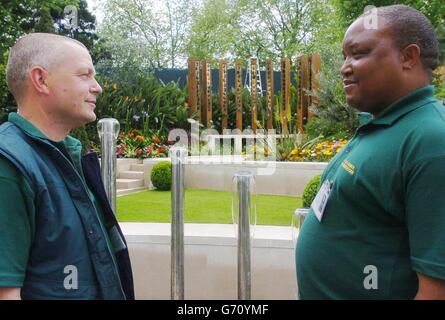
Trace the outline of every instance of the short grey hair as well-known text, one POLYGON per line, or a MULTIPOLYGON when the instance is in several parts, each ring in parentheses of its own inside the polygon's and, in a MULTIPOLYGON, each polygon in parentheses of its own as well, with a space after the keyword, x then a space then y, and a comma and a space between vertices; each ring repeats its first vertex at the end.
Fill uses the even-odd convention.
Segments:
POLYGON ((63 44, 69 43, 76 44, 86 49, 82 43, 74 39, 58 35, 46 33, 31 33, 22 37, 11 47, 8 61, 6 69, 6 78, 8 87, 16 100, 18 102, 26 89, 26 80, 32 68, 36 66, 42 67, 48 70, 58 67, 62 61, 61 48, 63 48, 63 44))

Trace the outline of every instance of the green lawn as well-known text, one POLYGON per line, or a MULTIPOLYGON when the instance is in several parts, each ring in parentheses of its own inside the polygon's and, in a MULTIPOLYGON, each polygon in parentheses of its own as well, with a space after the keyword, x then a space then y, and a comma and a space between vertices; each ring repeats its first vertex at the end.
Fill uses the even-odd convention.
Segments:
MULTIPOLYGON (((156 191, 152 190, 117 198, 117 213, 119 221, 126 222, 171 222, 171 196, 169 191, 156 191)), ((185 195, 185 223, 232 223, 231 210, 232 193, 228 192, 205 190, 186 190, 185 195)), ((301 206, 301 198, 288 196, 257 195, 257 224, 262 225, 273 225, 290 226, 294 210, 301 206)))

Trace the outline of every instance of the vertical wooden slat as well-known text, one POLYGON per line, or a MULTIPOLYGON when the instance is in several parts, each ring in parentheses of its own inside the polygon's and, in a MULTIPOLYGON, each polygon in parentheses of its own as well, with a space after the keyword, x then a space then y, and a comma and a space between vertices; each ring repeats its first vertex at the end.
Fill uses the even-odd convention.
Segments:
POLYGON ((299 56, 296 61, 296 65, 297 83, 297 95, 298 93, 297 100, 297 133, 302 133, 303 131, 303 120, 302 122, 303 116, 303 112, 302 99, 301 90, 302 84, 301 80, 302 76, 301 71, 301 64, 302 56, 299 56))
POLYGON ((300 91, 302 111, 301 126, 301 132, 305 131, 304 130, 303 126, 307 123, 308 117, 308 113, 307 115, 309 103, 309 97, 307 92, 310 88, 309 73, 309 60, 308 56, 304 56, 302 57, 301 58, 301 86, 300 91))
POLYGON ((271 59, 267 59, 266 62, 266 98, 267 120, 267 129, 273 129, 274 105, 274 77, 273 62, 271 59))
POLYGON ((252 58, 250 61, 251 82, 250 85, 251 93, 250 91, 251 97, 251 127, 254 133, 256 132, 257 126, 258 104, 258 85, 257 81, 258 77, 259 67, 257 64, 257 60, 252 58))
POLYGON ((284 134, 289 132, 288 125, 289 120, 288 116, 290 113, 290 62, 289 58, 281 58, 281 82, 282 102, 281 109, 282 129, 282 133, 284 134))
POLYGON ((192 57, 188 59, 188 85, 189 105, 190 107, 189 112, 190 114, 197 113, 200 119, 200 112, 201 108, 200 104, 201 100, 200 83, 200 64, 197 58, 192 57))
MULTIPOLYGON (((312 53, 310 56, 310 88, 311 92, 315 93, 318 92, 318 91, 320 87, 318 75, 319 75, 321 68, 321 62, 320 55, 316 53, 312 53)), ((317 109, 319 106, 319 102, 317 97, 312 95, 310 98, 310 101, 309 106, 314 105, 317 109)), ((312 113, 309 108, 308 113, 308 121, 312 118, 312 113)))
POLYGON ((221 60, 219 66, 219 91, 220 101, 221 117, 221 121, 222 129, 226 129, 228 126, 228 88, 227 65, 227 61, 223 60, 221 60))
POLYGON ((236 102, 235 100, 236 108, 236 128, 242 131, 243 129, 243 122, 242 118, 243 106, 242 94, 243 88, 243 84, 242 75, 243 65, 242 61, 238 60, 235 63, 235 96, 236 102))
POLYGON ((307 56, 301 56, 298 61, 299 69, 299 84, 300 82, 298 93, 299 104, 298 115, 298 132, 304 132, 304 126, 307 122, 308 118, 308 112, 309 98, 307 92, 310 88, 309 77, 309 60, 307 56))
POLYGON ((207 128, 210 128, 210 122, 212 118, 212 87, 211 70, 211 66, 210 61, 204 60, 202 63, 202 72, 203 92, 202 97, 203 103, 202 114, 203 122, 207 128))

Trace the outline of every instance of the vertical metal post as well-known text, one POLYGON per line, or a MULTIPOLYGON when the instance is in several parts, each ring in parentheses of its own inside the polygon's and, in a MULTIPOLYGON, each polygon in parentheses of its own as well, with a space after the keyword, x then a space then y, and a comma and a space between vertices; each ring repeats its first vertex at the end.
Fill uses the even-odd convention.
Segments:
POLYGON ((172 188, 171 192, 172 212, 171 239, 171 300, 184 300, 184 218, 184 161, 188 151, 184 148, 171 148, 172 174, 172 188))
POLYGON ((234 175, 237 180, 238 204, 238 300, 251 300, 251 245, 250 240, 251 236, 250 231, 251 193, 252 174, 249 172, 239 172, 234 175))
POLYGON ((105 189, 105 191, 113 211, 116 215, 116 142, 120 128, 119 122, 115 119, 111 118, 100 119, 97 125, 98 132, 101 142, 101 174, 105 189))

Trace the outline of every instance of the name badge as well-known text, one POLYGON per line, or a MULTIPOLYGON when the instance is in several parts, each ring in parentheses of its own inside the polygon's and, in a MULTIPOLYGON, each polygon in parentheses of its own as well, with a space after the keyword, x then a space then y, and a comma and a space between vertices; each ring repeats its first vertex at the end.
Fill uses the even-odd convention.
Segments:
POLYGON ((325 181, 320 188, 316 196, 311 205, 311 207, 313 210, 319 222, 321 222, 327 202, 328 201, 331 190, 332 184, 328 181, 330 180, 325 180, 325 181))

